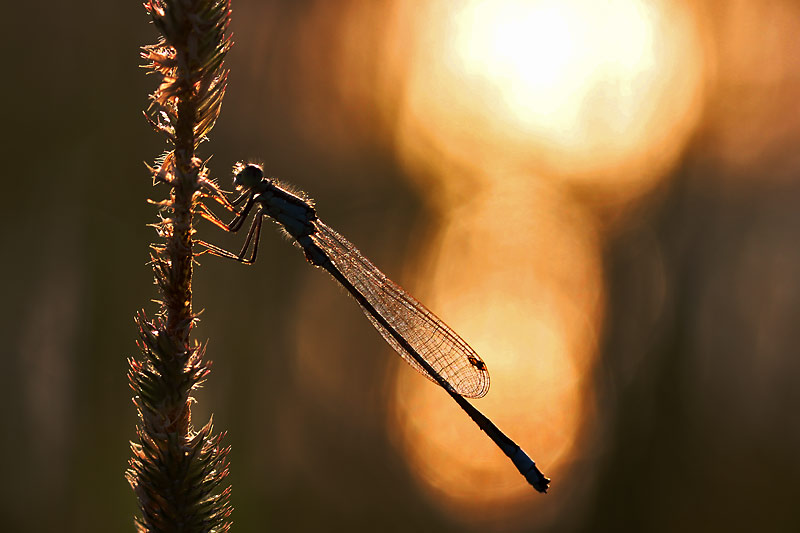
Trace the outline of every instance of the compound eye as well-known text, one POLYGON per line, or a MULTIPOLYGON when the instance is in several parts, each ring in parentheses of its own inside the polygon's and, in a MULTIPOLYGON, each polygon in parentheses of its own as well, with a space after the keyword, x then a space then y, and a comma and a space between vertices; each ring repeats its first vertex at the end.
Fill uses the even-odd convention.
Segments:
POLYGON ((248 164, 236 173, 234 179, 234 184, 241 187, 250 188, 255 186, 263 180, 264 176, 263 170, 259 165, 253 164, 248 164))

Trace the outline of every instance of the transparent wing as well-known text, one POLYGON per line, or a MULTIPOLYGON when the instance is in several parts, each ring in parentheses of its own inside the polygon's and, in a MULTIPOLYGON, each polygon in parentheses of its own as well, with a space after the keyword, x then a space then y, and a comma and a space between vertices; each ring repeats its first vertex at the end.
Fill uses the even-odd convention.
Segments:
MULTIPOLYGON (((470 398, 481 398, 488 392, 490 381, 486 365, 477 353, 457 334, 423 305, 389 279, 367 259, 346 239, 317 219, 315 223, 317 231, 311 235, 312 240, 326 253, 334 265, 342 274, 366 299, 391 327, 395 329, 423 359, 461 395, 470 398)), ((411 366, 431 380, 435 381, 371 314, 362 306, 365 313, 384 338, 411 366)))

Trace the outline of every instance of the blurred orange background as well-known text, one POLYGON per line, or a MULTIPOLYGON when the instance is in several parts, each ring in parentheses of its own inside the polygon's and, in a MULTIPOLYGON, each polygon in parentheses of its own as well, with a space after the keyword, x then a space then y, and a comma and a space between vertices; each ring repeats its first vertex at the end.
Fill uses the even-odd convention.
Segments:
MULTIPOLYGON (((354 242, 374 263, 451 325, 482 355, 492 376, 492 389, 476 406, 522 446, 553 481, 549 494, 540 496, 446 395, 401 362, 328 275, 314 269, 276 233, 265 232, 254 268, 203 256, 194 276, 195 308, 204 310, 195 338, 208 341, 214 370, 193 407, 197 426, 213 414, 217 429, 229 432, 235 531, 704 531, 800 529, 796 484, 800 471, 800 371, 793 318, 799 314, 800 221, 799 7, 791 1, 531 0, 394 2, 361 0, 234 2, 230 84, 220 119, 202 153, 224 187, 235 160, 262 160, 267 172, 309 192, 322 219, 354 242)), ((139 69, 138 47, 157 38, 139 4, 76 11, 72 6, 19 7, 21 24, 8 28, 15 45, 5 86, 7 221, 4 225, 3 392, 6 472, 0 507, 8 531, 102 531, 130 529, 136 501, 123 477, 136 419, 126 379, 126 357, 135 355, 133 313, 157 296, 146 261, 156 212, 144 200, 158 197, 142 165, 167 148, 140 116, 157 81, 139 69)), ((233 249, 242 241, 201 222, 198 235, 233 249)))

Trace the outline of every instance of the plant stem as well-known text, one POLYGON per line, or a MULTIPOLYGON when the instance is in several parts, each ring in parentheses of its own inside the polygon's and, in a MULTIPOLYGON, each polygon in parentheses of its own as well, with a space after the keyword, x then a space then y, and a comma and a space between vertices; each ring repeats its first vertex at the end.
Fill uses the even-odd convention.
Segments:
POLYGON ((196 317, 192 311, 192 221, 195 203, 202 188, 214 186, 207 179, 208 170, 195 152, 212 127, 219 113, 226 82, 222 59, 232 43, 225 33, 229 24, 230 0, 150 0, 144 5, 162 35, 158 43, 143 48, 142 56, 150 63, 146 66, 163 77, 158 89, 152 94, 147 116, 156 130, 166 135, 175 148, 159 159, 151 169, 155 183, 167 183, 170 187, 169 197, 159 203, 162 220, 154 226, 163 241, 152 245, 151 260, 162 299, 160 313, 151 321, 142 310, 136 317, 140 338, 141 359, 131 359, 129 377, 139 417, 137 429, 138 442, 132 443, 133 455, 127 477, 138 498, 142 516, 136 520, 137 531, 171 531, 194 532, 228 531, 230 488, 219 489, 228 472, 227 449, 220 445, 223 435, 212 435, 212 421, 196 432, 191 423, 192 393, 209 374, 209 364, 203 360, 204 347, 189 338, 196 317))

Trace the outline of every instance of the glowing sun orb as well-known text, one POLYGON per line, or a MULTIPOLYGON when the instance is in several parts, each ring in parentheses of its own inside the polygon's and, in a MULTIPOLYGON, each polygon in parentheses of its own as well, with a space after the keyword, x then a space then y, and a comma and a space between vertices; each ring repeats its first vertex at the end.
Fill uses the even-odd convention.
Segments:
POLYGON ((431 151, 419 153, 421 144, 438 145, 436 152, 469 162, 480 158, 482 167, 529 169, 565 179, 588 181, 593 188, 603 184, 617 194, 631 186, 632 195, 645 188, 673 162, 699 118, 704 76, 704 52, 695 18, 682 3, 638 0, 497 0, 431 4, 414 15, 416 46, 409 55, 402 131, 408 134, 399 140, 411 159, 430 159, 431 151))
POLYGON ((453 48, 460 60, 466 73, 485 78, 506 101, 509 109, 522 122, 534 126, 546 127, 557 132, 560 126, 577 120, 581 107, 577 104, 587 97, 600 78, 624 89, 635 82, 637 76, 654 65, 653 46, 653 28, 646 10, 639 4, 630 1, 594 2, 566 0, 559 2, 532 2, 528 1, 482 2, 469 5, 457 15, 453 48))

